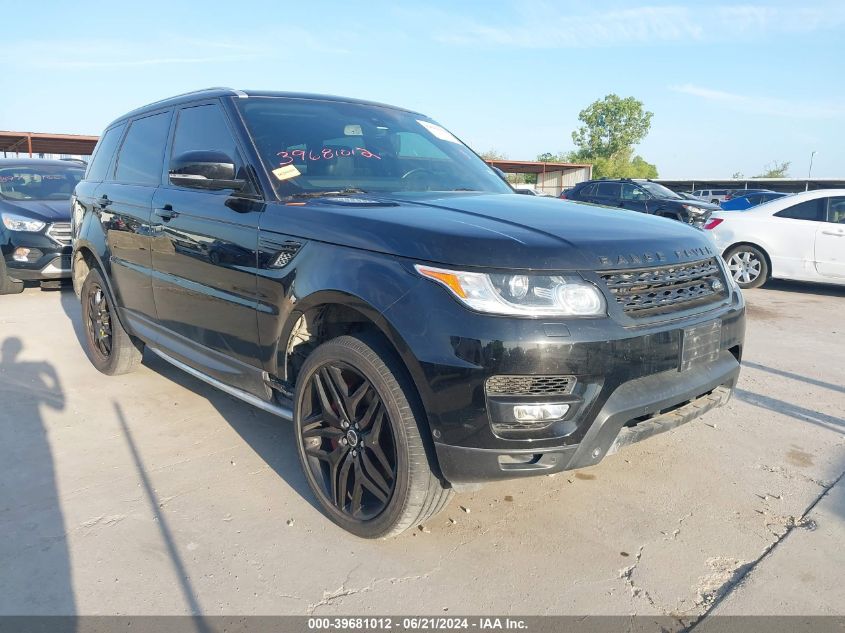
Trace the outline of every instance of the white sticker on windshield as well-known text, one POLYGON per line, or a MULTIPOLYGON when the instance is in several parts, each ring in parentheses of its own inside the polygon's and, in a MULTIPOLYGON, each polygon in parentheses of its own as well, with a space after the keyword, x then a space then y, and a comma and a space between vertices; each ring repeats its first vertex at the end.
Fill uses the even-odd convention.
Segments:
POLYGON ((345 125, 344 132, 344 136, 363 136, 363 131, 360 125, 353 124, 345 125))
POLYGON ((447 130, 439 125, 423 120, 416 120, 421 125, 437 138, 446 141, 458 144, 461 142, 447 130))
POLYGON ((278 179, 281 181, 289 179, 294 178, 300 175, 302 173, 293 165, 289 164, 271 171, 276 177, 278 179))

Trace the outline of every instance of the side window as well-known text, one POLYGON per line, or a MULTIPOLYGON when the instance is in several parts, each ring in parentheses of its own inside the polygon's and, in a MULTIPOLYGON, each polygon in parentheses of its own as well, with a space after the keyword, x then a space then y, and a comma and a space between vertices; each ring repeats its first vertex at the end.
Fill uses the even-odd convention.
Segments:
POLYGON ((184 108, 179 113, 173 143, 171 157, 176 157, 186 152, 200 150, 213 150, 222 152, 234 159, 236 163, 236 168, 242 167, 236 143, 227 125, 225 116, 218 105, 210 104, 184 108))
POLYGON ((621 200, 630 200, 635 201, 644 200, 648 197, 645 192, 639 187, 633 184, 627 183, 622 185, 621 192, 621 200))
POLYGON ((832 197, 828 199, 829 201, 827 217, 827 221, 832 223, 845 224, 845 197, 839 196, 841 197, 832 197))
POLYGON ((752 194, 745 197, 751 206, 755 206, 759 204, 763 201, 763 196, 760 194, 752 194))
POLYGON ((106 173, 114 155, 118 144, 125 128, 125 122, 107 130, 99 141, 94 151, 85 176, 86 180, 97 182, 101 181, 106 177, 106 173))
POLYGON ((619 183, 607 182, 598 183, 597 195, 601 197, 619 198, 621 194, 621 187, 619 183))
POLYGON ((775 214, 776 217, 815 221, 824 221, 825 199, 821 198, 799 203, 781 211, 775 214))
POLYGON ((159 184, 162 170, 164 151, 170 124, 170 112, 164 112, 159 114, 135 120, 131 124, 119 154, 115 174, 115 181, 131 184, 154 185, 159 184))
POLYGON ((595 195, 596 184, 588 184, 579 191, 579 195, 584 196, 590 196, 595 195))

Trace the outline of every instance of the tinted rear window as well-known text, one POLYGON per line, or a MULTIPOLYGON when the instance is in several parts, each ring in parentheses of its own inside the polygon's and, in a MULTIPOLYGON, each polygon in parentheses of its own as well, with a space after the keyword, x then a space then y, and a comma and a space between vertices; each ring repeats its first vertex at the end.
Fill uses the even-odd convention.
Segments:
POLYGON ((164 151, 170 124, 170 112, 165 112, 133 121, 130 127, 120 151, 115 174, 115 180, 123 183, 152 185, 160 182, 163 163, 164 151))
POLYGON ((111 128, 106 131, 99 141, 93 153, 92 158, 85 176, 86 180, 97 181, 102 181, 106 176, 108 168, 112 161, 116 149, 125 128, 125 122, 111 128))

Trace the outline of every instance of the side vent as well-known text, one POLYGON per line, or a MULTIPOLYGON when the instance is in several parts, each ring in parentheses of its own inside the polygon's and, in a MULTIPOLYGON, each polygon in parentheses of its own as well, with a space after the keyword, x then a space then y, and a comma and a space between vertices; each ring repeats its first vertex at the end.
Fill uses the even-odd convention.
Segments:
POLYGON ((300 243, 291 241, 287 241, 280 245, 279 246, 278 251, 271 263, 270 267, 276 269, 285 267, 295 256, 299 251, 301 247, 300 243))

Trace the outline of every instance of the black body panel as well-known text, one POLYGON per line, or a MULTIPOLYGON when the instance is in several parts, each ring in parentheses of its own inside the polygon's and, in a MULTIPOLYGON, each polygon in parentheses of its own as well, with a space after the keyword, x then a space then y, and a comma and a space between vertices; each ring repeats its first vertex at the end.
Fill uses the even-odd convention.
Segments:
MULTIPOLYGON (((411 380, 425 417, 423 435, 432 441, 443 478, 456 484, 550 472, 598 463, 620 437, 642 438, 694 417, 695 411, 724 402, 737 380, 745 330, 745 306, 702 230, 645 213, 507 193, 427 192, 282 199, 277 195, 232 102, 252 95, 221 89, 182 96, 144 108, 118 120, 129 123, 161 108, 216 104, 226 113, 251 190, 175 187, 168 181, 167 159, 159 182, 145 187, 84 181, 78 186, 74 250, 100 267, 118 306, 122 324, 133 335, 200 373, 268 402, 283 402, 296 389, 298 357, 319 335, 321 315, 332 313, 328 336, 367 329, 388 340, 411 380), (470 309, 443 286, 418 274, 416 263, 486 273, 515 271, 577 276, 598 288, 607 306, 606 314, 590 317, 501 316, 470 309), (494 418, 509 415, 517 403, 569 404, 567 413, 539 432, 494 425, 494 418), (524 376, 538 376, 546 391, 508 394, 488 385, 527 384, 524 376)), ((164 155, 173 143, 175 117, 164 155)))

